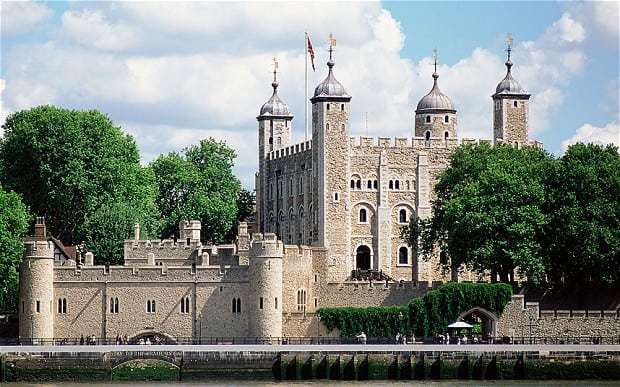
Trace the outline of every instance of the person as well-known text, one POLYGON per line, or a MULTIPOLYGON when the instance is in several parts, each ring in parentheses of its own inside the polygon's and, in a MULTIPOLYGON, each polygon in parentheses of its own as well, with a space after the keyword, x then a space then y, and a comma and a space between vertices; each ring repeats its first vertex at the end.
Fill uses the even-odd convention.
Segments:
POLYGON ((416 340, 414 333, 412 333, 411 336, 411 344, 415 344, 416 340))
POLYGON ((84 341, 85 341, 83 333, 80 338, 80 345, 84 345, 84 341))
POLYGON ((445 337, 445 344, 450 344, 450 336, 448 332, 446 332, 445 337))
POLYGON ((367 343, 367 338, 366 334, 362 331, 356 335, 356 336, 358 340, 358 343, 365 344, 367 343))

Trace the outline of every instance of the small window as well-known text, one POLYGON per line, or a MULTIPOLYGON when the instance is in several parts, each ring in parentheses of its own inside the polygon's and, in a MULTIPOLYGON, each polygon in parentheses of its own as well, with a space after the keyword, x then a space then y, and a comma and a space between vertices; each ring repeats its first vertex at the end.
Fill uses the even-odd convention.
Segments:
POLYGON ((334 196, 334 202, 338 202, 339 200, 339 196, 338 192, 335 192, 333 198, 334 196))
POLYGON ((409 263, 408 260, 408 251, 407 247, 403 246, 399 248, 398 260, 399 264, 405 265, 409 263))
POLYGON ((119 312, 119 302, 118 298, 114 297, 113 297, 111 298, 110 299, 110 313, 113 314, 118 314, 119 312))
POLYGON ((272 145, 273 143, 273 137, 270 137, 269 140, 269 144, 272 145))
POLYGON ((372 182, 373 181, 369 180, 367 182, 367 189, 371 189, 372 187, 372 182))
POLYGON ((355 181, 352 179, 350 183, 350 187, 351 189, 355 188, 355 181))
POLYGON ((395 183, 395 189, 398 190, 400 189, 400 185, 398 180, 396 180, 395 183))
POLYGON ((444 134, 444 138, 447 139, 449 138, 449 133, 447 130, 444 134))
POLYGON ((277 145, 281 145, 282 143, 281 137, 278 137, 277 140, 277 145))
POLYGON ((345 131, 346 127, 345 124, 341 124, 341 130, 344 131, 345 131))
POLYGON ((400 209, 399 214, 399 223, 406 223, 407 221, 407 213, 406 209, 400 209))
POLYGON ((389 189, 393 189, 394 187, 394 183, 391 179, 389 182, 389 189))
POLYGON ((278 299, 276 296, 274 301, 275 307, 275 309, 278 309, 278 299))
POLYGON ((329 130, 329 123, 326 123, 325 128, 326 126, 326 130, 329 130))
POLYGON ((444 122, 447 123, 449 123, 449 117, 447 114, 444 118, 444 122))
POLYGON ((330 110, 330 105, 328 102, 326 105, 326 109, 329 110, 330 110))
POLYGON ((367 212, 365 208, 361 208, 359 212, 359 222, 362 223, 366 223, 367 221, 367 212))
POLYGON ((190 311, 189 297, 183 297, 181 300, 180 305, 180 309, 182 314, 188 314, 190 311))
POLYGON ((263 297, 260 297, 259 300, 259 309, 261 309, 262 310, 264 305, 263 304, 263 297))
POLYGON ((315 297, 314 300, 314 307, 317 308, 318 306, 318 298, 315 297))
POLYGON ((155 300, 147 300, 146 307, 146 312, 149 313, 155 313, 156 311, 156 304, 155 300))
POLYGON ((426 124, 427 123, 430 123, 431 122, 431 118, 430 115, 427 115, 425 119, 426 124))
POLYGON ((378 181, 376 180, 374 180, 373 184, 373 188, 376 189, 378 188, 378 181))
POLYGON ((342 112, 343 111, 345 110, 345 104, 341 104, 340 107, 342 112))
POLYGON ((66 314, 67 312, 67 302, 66 298, 60 298, 58 299, 57 312, 59 314, 66 314))
POLYGON ((233 298, 232 301, 232 313, 240 314, 241 312, 241 299, 239 298, 233 298))
POLYGON ((425 135, 425 139, 426 141, 430 140, 431 134, 431 132, 430 131, 426 131, 425 135))
POLYGON ((300 311, 304 311, 306 310, 307 300, 307 294, 305 289, 299 289, 297 293, 297 310, 300 311))
POLYGON ((361 189, 361 180, 357 180, 356 183, 356 187, 357 189, 361 189))
POLYGON ((516 101, 514 101, 514 106, 515 108, 518 107, 518 102, 516 101))
POLYGON ((39 313, 40 313, 40 302, 38 299, 36 302, 36 312, 39 313))
POLYGON ((270 129, 273 129, 274 125, 273 124, 273 120, 270 120, 270 129))

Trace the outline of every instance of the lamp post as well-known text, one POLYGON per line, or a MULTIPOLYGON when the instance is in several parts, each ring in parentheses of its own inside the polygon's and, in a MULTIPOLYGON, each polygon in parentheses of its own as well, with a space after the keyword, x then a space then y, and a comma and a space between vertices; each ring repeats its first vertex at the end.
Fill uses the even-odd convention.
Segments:
POLYGON ((529 315, 529 343, 532 344, 532 331, 533 317, 530 313, 529 315))
POLYGON ((317 344, 320 344, 320 326, 321 316, 318 312, 317 314, 317 344))
POLYGON ((404 317, 402 313, 403 312, 399 312, 398 319, 399 319, 400 327, 400 332, 402 336, 403 334, 403 321, 404 317))
POLYGON ((202 313, 199 313, 199 344, 201 344, 202 334, 202 313))

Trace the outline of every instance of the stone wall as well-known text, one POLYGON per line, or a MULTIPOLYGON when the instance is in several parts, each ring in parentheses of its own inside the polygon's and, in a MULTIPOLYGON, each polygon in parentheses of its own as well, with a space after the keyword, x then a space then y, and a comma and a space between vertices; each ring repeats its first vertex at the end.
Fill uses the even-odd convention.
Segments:
POLYGON ((499 319, 497 336, 522 337, 529 339, 531 323, 532 337, 539 338, 557 338, 569 341, 591 341, 595 338, 617 336, 620 329, 620 312, 611 310, 599 311, 572 310, 540 310, 538 302, 525 303, 523 295, 514 295, 499 319))

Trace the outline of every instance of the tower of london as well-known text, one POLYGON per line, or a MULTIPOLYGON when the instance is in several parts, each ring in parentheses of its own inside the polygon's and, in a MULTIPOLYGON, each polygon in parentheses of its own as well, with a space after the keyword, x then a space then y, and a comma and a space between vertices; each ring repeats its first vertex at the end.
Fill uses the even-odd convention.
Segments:
POLYGON ((436 62, 431 90, 418 101, 413 122, 415 136, 411 138, 350 137, 349 107, 354 98, 336 78, 332 46, 325 79, 317 85, 311 98, 312 140, 291 144, 294 114, 278 95, 277 74, 274 70, 272 95, 260 109, 258 117, 258 171, 255 176, 256 202, 255 233, 249 234, 247 223, 241 223, 236 243, 228 245, 203 245, 200 239, 200 221, 181 221, 179 240, 141 240, 138 223, 133 238, 125 241, 123 266, 95 266, 92 252, 76 257, 57 240, 46 236, 44 219, 37 219, 34 236, 25 241, 26 251, 20 269, 19 331, 22 338, 73 338, 90 334, 103 339, 127 334, 131 339, 157 334, 173 341, 181 337, 259 337, 312 336, 317 329, 317 308, 332 306, 361 306, 406 305, 412 298, 421 296, 438 281, 476 280, 467 272, 442 273, 437 266, 440 255, 427 261, 416 255, 400 236, 400 229, 414 217, 429 218, 434 184, 439 173, 447 167, 451 153, 460 144, 486 141, 520 146, 533 144, 528 137, 528 95, 512 76, 509 50, 506 73, 492 96, 494 122, 491 140, 459 139, 457 110, 450 98, 440 90, 436 62))

